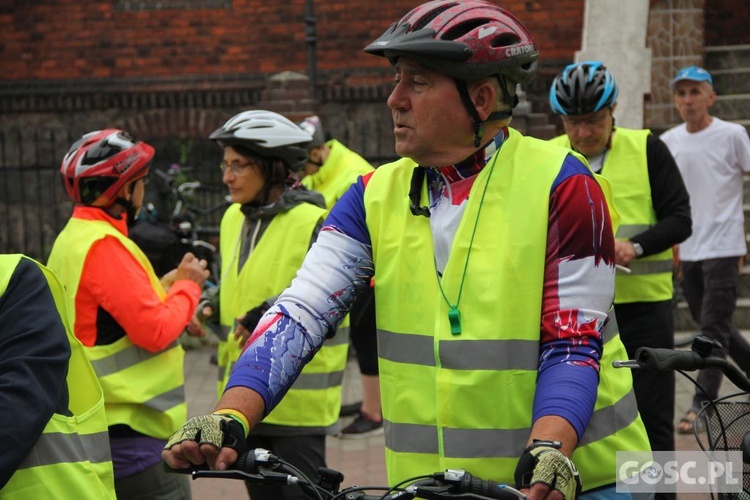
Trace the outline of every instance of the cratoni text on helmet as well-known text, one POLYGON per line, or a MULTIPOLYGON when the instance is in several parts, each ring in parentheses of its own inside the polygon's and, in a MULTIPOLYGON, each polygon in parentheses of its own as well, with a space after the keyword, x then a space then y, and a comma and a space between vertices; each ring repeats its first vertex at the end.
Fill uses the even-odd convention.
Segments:
POLYGON ((535 51, 535 47, 530 44, 526 45, 513 47, 510 47, 505 50, 505 56, 511 57, 530 53, 535 51))

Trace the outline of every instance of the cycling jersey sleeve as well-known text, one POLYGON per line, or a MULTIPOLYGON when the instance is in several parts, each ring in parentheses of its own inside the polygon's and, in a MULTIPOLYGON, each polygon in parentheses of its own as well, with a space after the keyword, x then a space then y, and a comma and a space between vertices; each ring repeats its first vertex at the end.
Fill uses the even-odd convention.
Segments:
POLYGON ((602 351, 602 333, 613 298, 614 288, 614 241, 611 223, 602 191, 586 167, 573 157, 568 157, 550 196, 547 250, 542 311, 540 369, 534 404, 534 420, 547 415, 561 416, 573 425, 579 437, 583 434, 593 411, 598 385, 599 362, 602 351))
POLYGON ((364 205, 364 189, 372 174, 372 173, 359 177, 336 203, 326 219, 323 231, 338 231, 345 234, 364 245, 371 246, 371 242, 369 233, 366 223, 366 215, 364 205))

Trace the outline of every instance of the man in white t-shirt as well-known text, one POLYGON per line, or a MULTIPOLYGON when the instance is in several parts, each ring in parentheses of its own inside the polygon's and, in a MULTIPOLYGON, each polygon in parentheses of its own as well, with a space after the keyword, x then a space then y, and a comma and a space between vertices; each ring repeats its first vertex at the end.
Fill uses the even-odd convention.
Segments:
MULTIPOLYGON (((750 139, 745 128, 741 125, 724 121, 709 114, 709 108, 714 104, 716 97, 711 76, 705 69, 692 66, 681 69, 671 83, 675 106, 685 123, 666 131, 660 138, 669 148, 677 163, 691 198, 693 227, 692 236, 680 245, 679 255, 684 279, 683 283, 686 297, 692 317, 700 326, 701 333, 720 342, 725 348, 715 354, 723 356, 729 355, 745 372, 750 373, 750 345, 731 322, 736 304, 736 290, 741 259, 747 252, 744 227, 743 202, 743 174, 750 174, 750 139)), ((707 390, 707 395, 696 391, 692 407, 677 427, 680 433, 692 432, 696 412, 708 398, 717 398, 722 379, 721 373, 715 370, 702 370, 698 377, 699 384, 707 390)))

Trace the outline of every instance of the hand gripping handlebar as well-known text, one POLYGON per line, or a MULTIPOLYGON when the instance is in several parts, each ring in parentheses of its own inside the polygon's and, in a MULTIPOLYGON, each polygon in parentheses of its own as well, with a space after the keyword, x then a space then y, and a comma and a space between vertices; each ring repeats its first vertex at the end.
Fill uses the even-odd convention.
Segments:
POLYGON ((165 469, 170 472, 190 473, 194 479, 203 478, 218 478, 239 479, 259 484, 297 484, 310 499, 329 500, 404 500, 414 499, 453 500, 513 500, 526 499, 525 495, 512 487, 489 480, 482 480, 461 469, 452 469, 432 474, 429 478, 415 481, 402 489, 396 490, 385 487, 375 487, 365 488, 353 487, 344 489, 339 492, 338 488, 344 477, 340 472, 329 469, 318 469, 318 481, 315 485, 298 470, 264 449, 254 449, 242 454, 229 470, 220 471, 210 470, 204 465, 179 470, 171 469, 165 464, 165 469), (364 490, 376 490, 387 490, 387 494, 367 495, 364 490))

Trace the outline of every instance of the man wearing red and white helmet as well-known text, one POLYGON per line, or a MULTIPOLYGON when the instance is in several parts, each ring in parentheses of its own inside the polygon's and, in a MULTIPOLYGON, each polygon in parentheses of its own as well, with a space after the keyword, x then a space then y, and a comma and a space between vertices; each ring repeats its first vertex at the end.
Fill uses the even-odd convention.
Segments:
MULTIPOLYGON (((649 450, 628 373, 613 374, 611 361, 627 356, 614 330, 606 327, 613 298, 615 261, 613 230, 603 190, 580 156, 565 148, 523 136, 509 127, 518 84, 528 84, 535 74, 539 50, 531 35, 512 14, 483 0, 436 0, 422 4, 404 16, 364 50, 388 58, 395 69, 395 86, 387 102, 393 117, 396 152, 404 158, 360 178, 334 206, 296 278, 261 321, 239 361, 220 405, 240 412, 252 425, 272 409, 291 382, 279 375, 298 371, 336 326, 328 311, 349 307, 374 276, 387 470, 390 485, 413 476, 454 468, 529 490, 529 499, 575 497, 581 489, 576 463, 586 492, 598 498, 616 494, 616 450, 649 450), (267 348, 284 338, 285 352, 267 348)), ((220 470, 236 459, 236 450, 220 439, 198 448, 194 426, 187 425, 171 439, 163 458, 174 468, 205 461, 220 470)))
POLYGON ((118 497, 154 498, 169 491, 190 499, 190 488, 184 478, 165 474, 160 463, 160 451, 166 440, 187 418, 183 381, 183 351, 177 339, 191 319, 207 275, 206 263, 187 253, 176 271, 162 285, 145 255, 128 236, 128 222, 134 220, 143 202, 147 177, 155 149, 121 130, 107 129, 87 134, 71 146, 61 165, 61 172, 68 195, 76 204, 70 219, 55 241, 48 264, 65 285, 67 302, 75 335, 84 346, 104 392, 105 407, 118 497))

